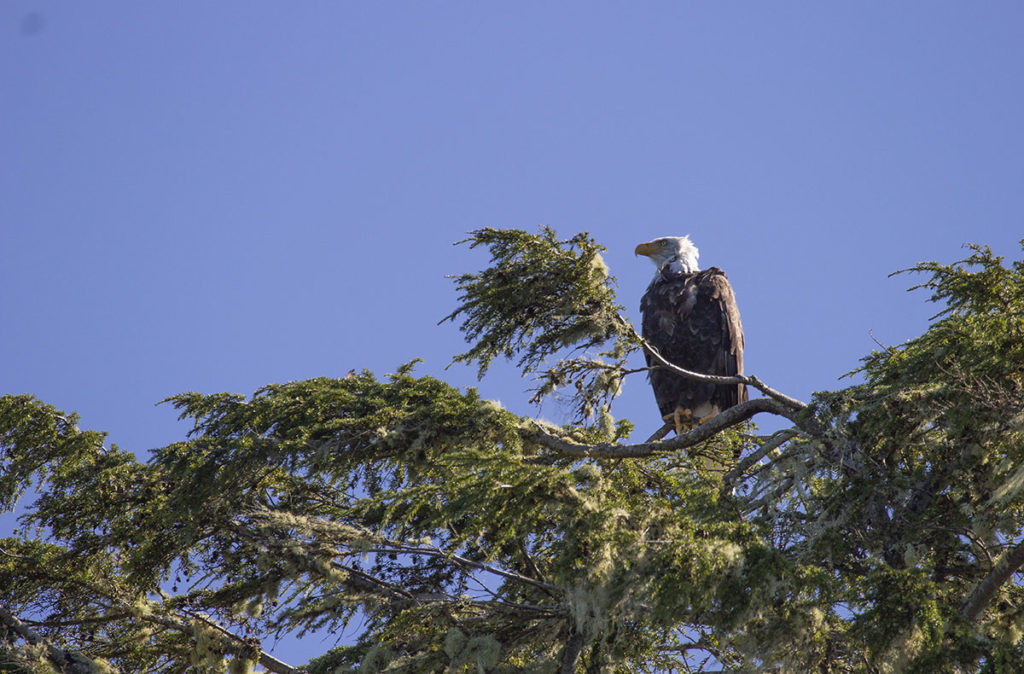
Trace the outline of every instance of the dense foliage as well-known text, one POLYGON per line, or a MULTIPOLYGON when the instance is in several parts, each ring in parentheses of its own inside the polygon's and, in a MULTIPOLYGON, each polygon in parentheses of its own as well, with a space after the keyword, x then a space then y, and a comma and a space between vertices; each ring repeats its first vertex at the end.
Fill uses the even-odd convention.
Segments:
POLYGON ((538 379, 537 398, 557 392, 574 400, 578 421, 562 429, 517 416, 469 391, 415 373, 414 362, 381 379, 368 372, 267 386, 251 396, 183 394, 168 399, 194 427, 188 438, 154 452, 145 464, 76 424, 78 419, 24 394, 0 397, 0 506, 11 509, 31 486, 36 494, 16 535, 0 540, 0 671, 300 671, 268 655, 262 641, 286 631, 361 629, 357 644, 333 648, 302 667, 310 672, 600 672, 669 671, 892 672, 1017 671, 1024 656, 1024 389, 1024 263, 1007 266, 984 247, 954 265, 919 264, 940 312, 925 335, 871 354, 861 363, 859 383, 800 404, 751 378, 747 383, 765 394, 680 437, 628 445, 629 422, 614 422, 609 410, 623 376, 644 376, 626 363, 644 344, 621 315, 598 245, 584 234, 563 242, 551 231, 486 230, 468 240, 492 252, 488 269, 456 278, 461 304, 447 319, 461 322, 471 348, 456 359, 478 364, 482 377, 494 357, 509 358, 538 379), (787 418, 793 427, 766 437, 754 435, 748 418, 765 411, 787 418))

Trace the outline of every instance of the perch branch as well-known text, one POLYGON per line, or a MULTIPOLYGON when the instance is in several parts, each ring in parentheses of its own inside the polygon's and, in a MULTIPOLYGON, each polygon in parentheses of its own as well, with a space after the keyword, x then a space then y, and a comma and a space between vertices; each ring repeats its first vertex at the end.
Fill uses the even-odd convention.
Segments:
POLYGON ((665 441, 653 441, 630 445, 624 444, 601 443, 594 445, 579 444, 553 434, 536 422, 531 423, 522 430, 524 437, 544 447, 568 456, 603 458, 633 458, 650 456, 656 453, 680 450, 697 444, 711 437, 722 430, 740 423, 759 413, 766 412, 780 415, 793 420, 796 414, 792 408, 777 400, 770 398, 757 398, 729 408, 694 429, 665 441))

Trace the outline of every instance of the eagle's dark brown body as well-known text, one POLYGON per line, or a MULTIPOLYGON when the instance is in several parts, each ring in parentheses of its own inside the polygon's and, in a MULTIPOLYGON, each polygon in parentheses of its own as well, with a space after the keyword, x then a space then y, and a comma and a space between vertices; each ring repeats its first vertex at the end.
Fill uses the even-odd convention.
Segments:
MULTIPOLYGON (((743 335, 740 317, 732 289, 723 271, 715 267, 690 273, 680 271, 666 264, 660 269, 641 300, 643 337, 667 360, 685 369, 704 374, 734 375, 743 373, 743 335)), ((650 370, 650 380, 662 416, 672 415, 678 408, 689 411, 693 423, 747 400, 746 386, 742 384, 718 385, 692 381, 661 368, 650 370)), ((647 365, 655 365, 648 354, 647 365)))

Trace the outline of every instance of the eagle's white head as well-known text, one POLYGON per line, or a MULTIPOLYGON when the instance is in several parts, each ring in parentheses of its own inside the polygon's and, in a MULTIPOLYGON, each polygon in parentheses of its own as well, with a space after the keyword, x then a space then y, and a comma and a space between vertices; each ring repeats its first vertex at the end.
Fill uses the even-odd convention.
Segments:
POLYGON ((689 273, 699 271, 698 263, 699 251, 686 235, 676 237, 661 237, 648 242, 639 244, 635 250, 635 254, 649 257, 660 271, 668 264, 670 271, 689 273))

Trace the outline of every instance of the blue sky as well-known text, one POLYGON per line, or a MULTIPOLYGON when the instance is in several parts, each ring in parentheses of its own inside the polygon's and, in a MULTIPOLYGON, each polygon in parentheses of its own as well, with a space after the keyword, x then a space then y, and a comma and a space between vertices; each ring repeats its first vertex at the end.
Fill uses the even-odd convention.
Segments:
MULTIPOLYGON (((587 230, 608 248, 606 259, 632 319, 654 267, 632 253, 636 243, 667 234, 691 234, 704 264, 724 268, 734 284, 747 336, 747 371, 799 399, 844 384, 836 380, 879 342, 898 343, 921 333, 934 312, 922 292, 904 293, 914 279, 886 275, 920 260, 958 260, 964 241, 983 243, 1016 260, 1024 229, 1024 4, 1013 2, 810 3, 568 2, 49 3, 8 0, 0 15, 0 393, 28 393, 82 416, 82 426, 109 431, 111 441, 139 453, 181 438, 183 428, 160 399, 185 390, 251 392, 264 384, 369 368, 381 375, 418 356, 426 360, 418 371, 470 386, 525 414, 528 383, 506 366, 478 384, 470 368, 444 366, 464 346, 455 326, 435 324, 456 305, 449 275, 480 268, 486 256, 451 244, 476 227, 553 227, 565 235, 587 230)), ((640 434, 656 426, 654 397, 641 379, 630 381, 614 413, 637 421, 640 434)), ((549 403, 541 414, 562 421, 563 411, 549 403)))

